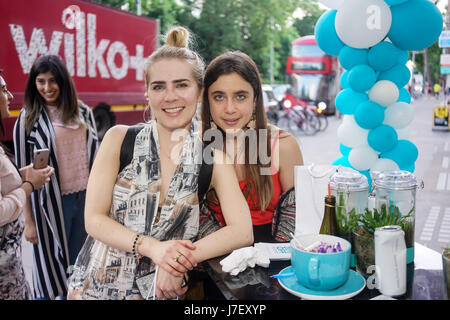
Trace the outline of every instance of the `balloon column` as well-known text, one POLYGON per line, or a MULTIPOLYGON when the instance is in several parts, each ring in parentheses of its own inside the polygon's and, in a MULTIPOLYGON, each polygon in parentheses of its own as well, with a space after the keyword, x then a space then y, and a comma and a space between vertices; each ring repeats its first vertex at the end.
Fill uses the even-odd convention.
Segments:
POLYGON ((371 183, 370 171, 395 170, 399 169, 414 172, 416 161, 418 157, 418 150, 415 144, 408 140, 409 125, 413 119, 413 109, 410 104, 411 96, 404 86, 409 82, 411 75, 406 65, 411 50, 421 50, 428 47, 438 39, 443 27, 442 15, 436 6, 428 0, 343 0, 337 1, 319 0, 332 4, 331 8, 320 17, 315 27, 315 35, 318 46, 326 53, 338 57, 340 63, 345 70, 340 79, 342 89, 336 97, 335 102, 337 110, 344 115, 343 120, 337 131, 342 156, 336 159, 333 164, 351 167, 366 175, 371 183))

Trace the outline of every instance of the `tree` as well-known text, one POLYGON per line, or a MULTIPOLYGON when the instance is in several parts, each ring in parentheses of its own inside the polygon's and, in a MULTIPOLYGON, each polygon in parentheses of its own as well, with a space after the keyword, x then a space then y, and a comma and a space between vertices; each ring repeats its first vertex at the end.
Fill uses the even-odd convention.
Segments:
POLYGON ((320 17, 325 11, 324 9, 321 9, 317 3, 309 0, 301 0, 298 7, 297 12, 301 14, 301 16, 295 19, 294 25, 298 32, 300 36, 313 35, 314 33, 314 28, 317 21, 320 17))
MULTIPOLYGON (((290 42, 298 36, 296 29, 292 27, 292 14, 300 4, 309 8, 307 0, 210 0, 206 1, 192 0, 141 0, 142 15, 160 19, 161 33, 165 33, 170 26, 179 24, 188 27, 194 34, 196 46, 194 47, 204 58, 207 63, 226 50, 241 50, 254 59, 265 81, 269 81, 270 57, 270 46, 272 42, 274 50, 274 77, 279 82, 284 81, 286 59, 290 51, 290 42)), ((120 8, 124 3, 128 3, 130 12, 136 12, 136 5, 134 0, 96 0, 96 2, 120 8)))

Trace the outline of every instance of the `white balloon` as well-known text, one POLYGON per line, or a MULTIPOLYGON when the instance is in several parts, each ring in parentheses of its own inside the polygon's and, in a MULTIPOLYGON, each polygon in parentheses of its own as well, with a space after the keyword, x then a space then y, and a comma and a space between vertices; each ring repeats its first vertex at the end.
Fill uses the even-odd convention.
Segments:
POLYGON ((346 0, 339 6, 335 21, 335 26, 338 37, 347 45, 354 48, 368 48, 373 46, 385 38, 391 26, 392 20, 392 15, 389 6, 382 0, 346 0))
POLYGON ((401 129, 406 127, 410 124, 414 117, 414 112, 413 107, 409 104, 405 102, 398 102, 386 108, 385 113, 385 117, 383 123, 391 126, 396 129, 401 129))
POLYGON ((354 148, 349 152, 348 159, 351 166, 359 171, 363 171, 367 170, 373 166, 378 159, 378 153, 369 146, 361 146, 354 148))
POLYGON ((338 128, 337 133, 339 142, 348 147, 352 148, 360 146, 368 146, 367 138, 368 136, 369 130, 364 129, 358 126, 354 119, 354 115, 349 115, 344 118, 341 124, 338 128))
POLYGON ((370 100, 375 102, 382 106, 386 107, 391 105, 395 103, 398 99, 399 95, 399 90, 396 84, 388 80, 381 80, 376 82, 374 86, 369 90, 368 94, 370 100))
POLYGON ((322 3, 322 4, 331 9, 337 9, 341 6, 344 1, 345 0, 319 0, 318 2, 322 3))
POLYGON ((398 140, 410 140, 410 126, 405 127, 400 129, 397 129, 395 128, 396 131, 398 136, 398 140))
POLYGON ((371 172, 380 171, 384 171, 399 170, 399 166, 393 160, 385 158, 379 158, 381 159, 377 159, 370 168, 371 172))

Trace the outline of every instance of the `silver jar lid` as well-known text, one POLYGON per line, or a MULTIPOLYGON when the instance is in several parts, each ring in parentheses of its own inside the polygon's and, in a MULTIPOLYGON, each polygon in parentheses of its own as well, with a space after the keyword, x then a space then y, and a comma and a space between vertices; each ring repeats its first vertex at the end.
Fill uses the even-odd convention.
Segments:
POLYGON ((360 191, 368 190, 369 188, 367 177, 357 171, 347 167, 339 167, 335 173, 331 176, 329 181, 331 189, 337 190, 360 191))
POLYGON ((418 183, 415 175, 408 171, 398 170, 393 171, 383 171, 378 173, 375 178, 374 183, 375 187, 383 188, 387 189, 400 190, 413 189, 417 187, 418 183))

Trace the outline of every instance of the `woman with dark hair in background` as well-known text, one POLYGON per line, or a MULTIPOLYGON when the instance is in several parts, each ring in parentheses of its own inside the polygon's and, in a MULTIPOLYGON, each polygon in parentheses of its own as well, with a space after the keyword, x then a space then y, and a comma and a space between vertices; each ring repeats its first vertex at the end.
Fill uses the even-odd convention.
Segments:
MULTIPOLYGON (((26 199, 34 189, 40 189, 44 183, 48 182, 54 170, 50 166, 43 169, 34 169, 32 164, 22 168, 19 172, 12 161, 11 156, 6 148, 0 142, 0 300, 16 300, 31 299, 32 297, 30 289, 24 273, 22 262, 22 239, 24 224, 22 215, 26 203, 26 199)), ((2 76, 0 76, 0 129, 4 135, 3 119, 9 116, 9 104, 13 98, 12 94, 8 91, 6 83, 2 76)))
POLYGON ((16 164, 21 168, 33 162, 33 154, 35 150, 46 148, 50 150, 49 165, 55 168, 55 174, 42 191, 32 193, 25 215, 25 238, 34 244, 33 284, 36 299, 53 299, 57 297, 64 297, 67 293, 67 274, 70 270, 87 235, 84 226, 84 204, 88 177, 98 146, 98 140, 94 117, 91 109, 78 100, 74 83, 62 59, 55 55, 45 55, 38 58, 32 66, 25 90, 24 105, 14 127, 14 139, 16 164))

